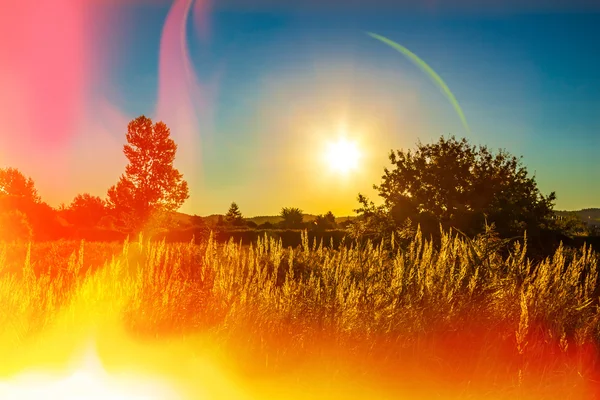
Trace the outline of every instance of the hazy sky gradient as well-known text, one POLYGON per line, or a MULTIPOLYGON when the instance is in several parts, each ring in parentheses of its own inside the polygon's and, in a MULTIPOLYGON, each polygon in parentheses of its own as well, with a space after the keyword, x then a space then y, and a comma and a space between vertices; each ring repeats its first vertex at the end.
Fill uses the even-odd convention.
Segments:
POLYGON ((64 6, 56 12, 55 23, 33 18, 24 6, 10 17, 17 32, 1 32, 0 60, 0 119, 7 121, 0 142, 0 164, 15 166, 34 179, 42 197, 52 205, 70 202, 77 193, 87 192, 104 197, 108 187, 115 183, 127 162, 122 152, 128 121, 141 114, 165 120, 180 148, 176 163, 190 184, 190 197, 181 211, 203 215, 226 212, 230 202, 236 200, 245 216, 275 214, 284 206, 297 206, 310 213, 352 214, 358 191, 373 196, 372 183, 379 183, 390 149, 413 147, 418 140, 429 142, 444 134, 466 135, 456 111, 430 79, 401 54, 364 34, 368 30, 388 37, 420 56, 443 78, 460 103, 472 131, 470 140, 522 156, 530 172, 535 172, 542 192, 557 191, 557 209, 575 209, 600 206, 600 45, 600 15, 591 1, 506 3, 479 8, 476 2, 423 2, 421 7, 381 0, 366 5, 307 2, 301 7, 263 0, 258 2, 224 1, 218 6, 185 0, 167 1, 97 2, 82 8, 76 24, 60 23, 60 16, 73 16, 72 0, 55 0, 64 6), (360 143, 365 153, 362 169, 345 180, 326 172, 318 159, 327 140, 334 139, 341 124, 360 143), (65 59, 24 71, 23 65, 41 64, 56 54, 65 59), (43 37, 45 51, 30 47, 43 37), (47 125, 50 110, 60 116, 47 125), (17 40, 32 30, 29 41, 17 40), (38 25, 27 29, 26 21, 38 25), (53 84, 33 85, 50 80, 53 84))

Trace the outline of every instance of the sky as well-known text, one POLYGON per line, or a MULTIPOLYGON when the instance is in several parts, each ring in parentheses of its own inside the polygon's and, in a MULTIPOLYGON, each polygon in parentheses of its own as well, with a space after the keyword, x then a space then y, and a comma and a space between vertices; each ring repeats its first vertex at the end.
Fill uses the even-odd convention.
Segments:
POLYGON ((224 213, 234 200, 246 216, 275 215, 284 207, 296 207, 313 214, 331 211, 338 216, 353 215, 358 193, 378 198, 372 185, 380 182, 390 149, 409 149, 448 134, 467 138, 473 143, 504 149, 522 158, 543 193, 557 192, 556 208, 564 211, 600 206, 600 39, 600 2, 582 0, 479 2, 469 0, 408 2, 400 0, 283 2, 268 0, 224 0, 212 3, 207 0, 41 0, 37 2, 11 2, 0 17, 0 167, 14 166, 33 179, 43 200, 54 206, 69 204, 79 192, 105 197, 109 187, 116 183, 128 162, 122 151, 128 122, 141 114, 167 123, 178 148, 175 164, 190 185, 190 197, 179 211, 201 215, 224 213), (366 31, 383 35, 414 52, 439 74, 459 102, 471 129, 467 132, 452 105, 430 78, 400 53, 367 35, 366 31), (355 143, 362 155, 355 170, 339 175, 323 161, 328 143, 342 136, 355 143))

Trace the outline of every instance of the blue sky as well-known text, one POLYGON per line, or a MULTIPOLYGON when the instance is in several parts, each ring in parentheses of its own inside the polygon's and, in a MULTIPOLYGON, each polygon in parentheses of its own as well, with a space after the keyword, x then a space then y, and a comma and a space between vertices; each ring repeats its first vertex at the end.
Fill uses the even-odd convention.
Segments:
MULTIPOLYGON (((203 215, 226 211, 230 201, 237 201, 246 215, 276 214, 283 206, 297 206, 308 212, 350 214, 359 192, 377 197, 370 185, 379 183, 390 148, 413 148, 418 139, 426 143, 444 135, 467 136, 454 109, 430 79, 399 53, 364 34, 367 30, 389 37, 423 58, 444 80, 460 103, 472 130, 469 140, 522 155, 529 170, 535 173, 542 192, 557 191, 557 209, 576 209, 600 206, 600 160, 597 156, 600 140, 600 12, 590 13, 591 2, 571 2, 579 7, 550 10, 515 5, 501 10, 479 10, 474 6, 452 9, 433 6, 429 8, 394 6, 362 6, 321 8, 310 2, 303 9, 265 1, 255 7, 229 2, 226 7, 210 7, 208 37, 200 38, 190 17, 185 37, 195 73, 202 84, 214 87, 208 114, 198 107, 199 129, 193 132, 199 144, 197 162, 188 158, 179 169, 190 179, 191 197, 182 210, 203 215), (356 177, 345 179, 320 176, 318 167, 310 168, 312 154, 345 117, 348 130, 371 150, 368 162, 356 177), (202 173, 190 177, 195 168, 202 173)), ((151 115, 157 103, 161 36, 171 2, 152 4, 138 3, 110 7, 103 31, 103 79, 94 83, 93 97, 106 99, 127 116, 151 115)), ((104 196, 107 184, 119 177, 106 175, 90 191, 104 196)), ((124 138, 125 128, 111 133, 117 141, 124 138)), ((72 189, 71 198, 82 189, 72 189)))

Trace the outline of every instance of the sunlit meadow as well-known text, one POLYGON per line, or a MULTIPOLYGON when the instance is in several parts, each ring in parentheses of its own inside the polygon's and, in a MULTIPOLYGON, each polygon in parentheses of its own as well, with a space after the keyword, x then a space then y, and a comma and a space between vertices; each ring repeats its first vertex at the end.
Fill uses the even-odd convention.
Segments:
POLYGON ((525 249, 516 245, 507 256, 501 256, 493 235, 484 235, 473 241, 445 233, 439 251, 418 232, 409 239, 391 238, 380 245, 364 242, 334 249, 325 244, 309 243, 306 235, 300 248, 283 248, 280 242, 267 237, 248 247, 234 242, 219 244, 210 237, 198 243, 167 244, 140 238, 120 244, 60 242, 44 243, 5 243, 0 245, 0 321, 3 382, 11 382, 17 372, 36 370, 56 371, 56 380, 66 379, 77 358, 90 353, 105 374, 144 373, 129 389, 156 385, 172 394, 161 397, 136 397, 149 399, 378 398, 591 399, 600 394, 596 345, 600 343, 600 310, 598 306, 598 254, 586 247, 574 252, 560 248, 554 256, 534 265, 525 258, 525 249))

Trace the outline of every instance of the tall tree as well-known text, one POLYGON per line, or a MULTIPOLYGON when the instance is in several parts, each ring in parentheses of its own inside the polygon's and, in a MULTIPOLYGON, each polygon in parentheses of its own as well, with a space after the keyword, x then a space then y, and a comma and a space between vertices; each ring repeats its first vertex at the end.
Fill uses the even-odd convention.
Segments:
POLYGON ((230 225, 236 226, 240 226, 244 224, 244 221, 243 216, 238 206, 235 202, 232 202, 228 211, 226 215, 225 216, 225 221, 230 225))
POLYGON ((153 123, 150 118, 141 116, 129 122, 126 137, 128 144, 124 146, 124 153, 129 161, 124 174, 120 178, 117 184, 109 189, 107 199, 107 205, 121 223, 124 229, 130 231, 137 231, 147 226, 151 219, 164 216, 179 209, 189 196, 187 183, 180 172, 173 167, 177 146, 170 136, 170 129, 162 122, 153 123))

